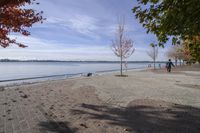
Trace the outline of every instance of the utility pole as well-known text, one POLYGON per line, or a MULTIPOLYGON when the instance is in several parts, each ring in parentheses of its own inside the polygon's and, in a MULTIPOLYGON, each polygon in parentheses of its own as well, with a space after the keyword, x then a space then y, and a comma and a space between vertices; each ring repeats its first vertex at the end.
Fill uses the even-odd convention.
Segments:
POLYGON ((156 64, 155 66, 156 61, 155 63, 156 59, 156 50, 157 44, 154 44, 153 46, 154 56, 154 60, 153 58, 154 62, 154 71, 156 68, 156 64))

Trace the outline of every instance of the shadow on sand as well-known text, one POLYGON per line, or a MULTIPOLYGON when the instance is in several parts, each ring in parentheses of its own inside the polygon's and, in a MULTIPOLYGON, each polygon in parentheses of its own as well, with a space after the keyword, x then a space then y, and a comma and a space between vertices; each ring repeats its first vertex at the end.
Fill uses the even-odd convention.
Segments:
POLYGON ((118 126, 129 129, 131 131, 129 132, 140 133, 200 133, 200 109, 198 108, 176 104, 160 101, 151 100, 151 101, 147 100, 143 100, 142 102, 135 101, 131 102, 128 106, 124 108, 122 107, 118 108, 118 107, 105 106, 86 104, 82 104, 78 110, 77 109, 70 110, 73 112, 77 115, 81 115, 86 114, 85 116, 87 116, 89 120, 90 119, 101 120, 105 120, 107 121, 109 125, 118 126))
POLYGON ((43 132, 48 131, 48 132, 61 133, 74 133, 78 130, 75 128, 70 128, 68 125, 70 124, 67 122, 61 122, 49 121, 47 122, 40 122, 39 125, 41 128, 39 129, 43 132))

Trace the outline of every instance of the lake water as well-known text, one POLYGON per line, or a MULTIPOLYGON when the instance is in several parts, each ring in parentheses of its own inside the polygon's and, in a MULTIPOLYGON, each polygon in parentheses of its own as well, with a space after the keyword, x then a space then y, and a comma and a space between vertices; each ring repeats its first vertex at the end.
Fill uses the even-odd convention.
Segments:
MULTIPOLYGON (((117 63, 103 63, 83 62, 0 62, 0 83, 7 82, 9 82, 13 80, 17 81, 18 80, 33 78, 37 79, 42 78, 46 78, 65 77, 81 74, 81 73, 85 74, 90 72, 92 73, 96 73, 106 71, 110 71, 119 70, 121 64, 117 63)), ((136 69, 146 68, 148 64, 146 63, 129 63, 128 66, 129 69, 136 69)))

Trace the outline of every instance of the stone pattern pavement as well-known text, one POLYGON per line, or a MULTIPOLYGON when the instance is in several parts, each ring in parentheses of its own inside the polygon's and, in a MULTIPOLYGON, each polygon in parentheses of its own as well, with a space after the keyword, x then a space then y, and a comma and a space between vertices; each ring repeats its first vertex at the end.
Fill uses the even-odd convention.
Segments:
MULTIPOLYGON (((190 73, 191 72, 176 74, 153 74, 150 72, 132 72, 128 78, 123 78, 115 77, 113 81, 113 75, 105 75, 94 77, 67 81, 55 81, 23 86, 0 89, 0 133, 46 133, 44 132, 53 133, 67 133, 74 132, 77 130, 69 127, 70 123, 65 122, 65 120, 76 123, 76 119, 82 116, 71 116, 68 108, 76 109, 77 105, 94 101, 87 101, 92 96, 88 95, 91 90, 86 91, 84 95, 83 101, 78 101, 79 95, 73 94, 73 90, 86 86, 92 87, 96 89, 96 93, 103 102, 108 105, 113 105, 119 107, 126 107, 127 104, 136 99, 152 99, 165 101, 193 107, 200 108, 200 72, 190 73), (52 108, 56 108, 55 110, 51 112, 52 108), (65 91, 66 88, 72 91, 65 91), (66 118, 61 114, 66 114, 66 118), (67 98, 72 95, 71 99, 67 98), (55 105, 59 103, 59 107, 55 105), (59 90, 52 90, 57 88, 59 90), (77 99, 73 99, 75 96, 77 99)), ((98 103, 97 99, 94 103, 98 103)), ((85 127, 84 124, 81 126, 85 127)))
POLYGON ((8 89, 1 91, 0 92, 0 133, 42 133, 49 132, 47 133, 56 132, 68 132, 69 128, 64 125, 62 127, 62 123, 59 123, 54 119, 50 117, 49 116, 47 111, 42 102, 44 102, 48 103, 48 99, 41 96, 42 95, 37 93, 29 94, 31 93, 26 94, 27 90, 25 89, 20 89, 17 88, 13 89, 8 89))

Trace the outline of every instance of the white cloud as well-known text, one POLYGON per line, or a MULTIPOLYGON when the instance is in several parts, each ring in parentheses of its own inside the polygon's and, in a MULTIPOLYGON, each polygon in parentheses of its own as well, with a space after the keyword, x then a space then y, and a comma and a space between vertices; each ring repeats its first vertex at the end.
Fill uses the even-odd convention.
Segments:
POLYGON ((99 28, 96 26, 97 20, 93 18, 86 15, 75 15, 74 17, 69 19, 68 22, 68 24, 65 24, 71 28, 75 29, 76 30, 81 33, 86 34, 93 32, 99 28))
MULTIPOLYGON (((18 40, 26 44, 28 44, 29 48, 17 48, 17 46, 12 46, 7 49, 5 49, 1 48, 0 58, 20 59, 24 60, 25 59, 32 59, 53 60, 118 60, 118 59, 113 53, 109 45, 87 45, 79 44, 74 45, 68 44, 57 43, 50 40, 43 40, 38 38, 30 37, 23 38, 15 35, 16 36, 11 36, 16 38, 18 38, 18 40)), ((136 49, 132 56, 127 60, 135 61, 146 60, 152 60, 147 56, 146 51, 148 51, 144 48, 137 48, 136 46, 136 49)), ((165 60, 164 54, 163 54, 165 50, 160 49, 159 56, 158 60, 165 60)))
POLYGON ((81 14, 75 14, 74 12, 73 16, 71 16, 69 15, 64 18, 53 17, 49 17, 45 23, 44 25, 37 25, 37 28, 48 28, 52 27, 53 28, 60 27, 64 28, 69 29, 74 32, 81 34, 88 37, 96 39, 100 39, 100 37, 97 33, 100 28, 98 25, 98 20, 90 16, 81 14))
MULTIPOLYGON (((129 60, 152 60, 147 56, 146 51, 150 42, 156 38, 146 35, 144 29, 138 23, 134 18, 131 12, 130 4, 129 0, 123 1, 119 1, 111 0, 107 1, 91 0, 82 0, 78 2, 73 0, 61 0, 57 1, 43 0, 40 5, 35 7, 36 10, 44 10, 44 15, 47 19, 44 24, 38 24, 34 25, 31 32, 32 36, 28 37, 24 37, 16 35, 11 35, 12 38, 17 38, 17 41, 28 45, 28 48, 22 49, 16 46, 12 46, 6 49, 1 48, 0 58, 31 59, 73 60, 119 60, 115 56, 110 49, 111 40, 115 38, 115 34, 117 22, 117 16, 120 11, 125 12, 127 17, 127 31, 128 36, 134 40, 134 46, 137 48, 133 55, 129 60)), ((164 54, 163 50, 159 56, 159 60, 165 60, 164 54)))

